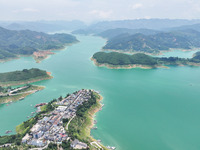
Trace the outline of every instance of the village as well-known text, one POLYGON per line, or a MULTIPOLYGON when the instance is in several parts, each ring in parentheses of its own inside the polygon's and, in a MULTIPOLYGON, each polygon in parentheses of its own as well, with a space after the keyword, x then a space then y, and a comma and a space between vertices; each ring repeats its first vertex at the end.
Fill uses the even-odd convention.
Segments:
MULTIPOLYGON (((60 101, 55 102, 57 106, 53 111, 47 114, 44 114, 44 116, 42 119, 38 120, 36 124, 31 128, 30 133, 27 133, 22 139, 22 143, 34 146, 41 147, 47 147, 50 142, 60 144, 63 142, 61 141, 69 140, 70 138, 67 133, 65 128, 69 128, 68 127, 69 123, 68 121, 67 127, 65 127, 63 123, 63 119, 67 119, 69 120, 76 116, 76 108, 84 102, 89 100, 91 97, 91 90, 85 90, 83 89, 68 96, 60 101)), ((74 149, 84 149, 88 148, 88 145, 75 139, 71 143, 71 147, 74 149)), ((40 105, 37 106, 40 107, 40 105)))

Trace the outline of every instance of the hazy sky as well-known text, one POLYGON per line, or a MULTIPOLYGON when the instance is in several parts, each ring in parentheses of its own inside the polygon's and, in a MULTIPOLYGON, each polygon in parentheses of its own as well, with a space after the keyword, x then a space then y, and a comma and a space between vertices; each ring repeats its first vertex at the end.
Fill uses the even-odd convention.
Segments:
POLYGON ((126 19, 149 18, 171 18, 200 19, 200 0, 0 0, 0 20, 72 20, 77 19, 85 21, 104 20, 117 20, 126 19))

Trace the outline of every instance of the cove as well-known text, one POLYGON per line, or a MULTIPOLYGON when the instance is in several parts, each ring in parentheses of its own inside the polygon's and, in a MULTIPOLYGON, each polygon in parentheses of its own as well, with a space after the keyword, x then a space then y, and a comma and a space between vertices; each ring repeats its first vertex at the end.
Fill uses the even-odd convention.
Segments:
POLYGON ((146 69, 118 69, 118 70, 96 67, 90 59, 95 52, 100 51, 106 41, 102 38, 90 36, 78 36, 79 43, 72 45, 61 51, 57 51, 56 54, 38 64, 30 57, 25 57, 0 64, 0 72, 4 72, 24 69, 37 68, 52 72, 53 79, 34 83, 37 85, 42 85, 47 87, 45 89, 27 97, 22 101, 15 102, 8 106, 6 104, 0 105, 0 135, 4 135, 6 130, 14 130, 17 125, 26 120, 29 115, 35 110, 34 105, 43 102, 48 102, 53 99, 67 94, 83 88, 88 89, 94 89, 100 91, 102 96, 104 97, 103 102, 105 105, 102 110, 96 114, 97 124, 98 130, 92 130, 92 135, 97 139, 101 139, 103 144, 117 147, 118 150, 172 150, 176 149, 185 150, 200 150, 200 91, 200 67, 176 67, 170 66, 170 69, 162 69, 164 68, 144 70, 146 69))

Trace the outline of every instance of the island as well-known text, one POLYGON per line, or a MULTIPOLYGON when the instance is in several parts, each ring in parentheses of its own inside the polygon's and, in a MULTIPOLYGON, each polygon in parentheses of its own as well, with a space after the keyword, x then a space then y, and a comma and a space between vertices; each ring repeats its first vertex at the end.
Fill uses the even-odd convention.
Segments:
POLYGON ((115 147, 107 147, 103 146, 100 142, 91 137, 90 132, 93 126, 93 123, 98 121, 94 121, 94 114, 102 108, 102 104, 99 102, 102 100, 102 96, 96 91, 92 90, 82 89, 71 94, 67 94, 64 98, 61 96, 58 98, 53 100, 48 103, 44 103, 36 105, 35 107, 39 107, 39 110, 37 114, 28 120, 17 126, 16 129, 17 135, 4 136, 0 137, 0 145, 4 146, 9 143, 8 148, 28 149, 33 148, 38 148, 47 149, 51 150, 59 148, 66 149, 91 149, 95 150, 102 149, 115 149, 115 147))
POLYGON ((44 89, 44 87, 42 86, 31 85, 30 83, 36 82, 38 81, 51 79, 52 77, 49 72, 35 68, 31 68, 33 69, 25 69, 21 71, 17 71, 2 73, 0 73, 0 104, 2 103, 6 103, 24 99, 25 97, 38 91, 44 89), (12 86, 20 86, 18 87, 10 87, 12 86))
POLYGON ((127 69, 134 68, 144 68, 148 69, 161 67, 165 67, 169 65, 180 66, 186 65, 193 66, 200 66, 200 53, 198 52, 192 57, 194 58, 186 59, 187 58, 172 57, 166 58, 168 57, 154 57, 147 55, 143 53, 137 53, 132 55, 115 52, 96 52, 91 59, 94 61, 95 65, 100 66, 105 66, 109 68, 115 69, 119 69, 123 68, 127 69))
POLYGON ((56 50, 63 49, 67 45, 72 44, 78 42, 78 40, 73 36, 69 34, 47 34, 42 32, 38 32, 27 30, 16 31, 14 30, 10 30, 0 27, 0 61, 4 61, 19 57, 20 56, 27 56, 32 55, 35 53, 34 57, 38 63, 40 60, 41 60, 46 58, 49 53, 49 52, 46 53, 42 51, 56 50), (44 55, 40 55, 34 52, 36 52, 43 53, 43 54, 44 55), (39 61, 38 60, 39 57, 39 61))

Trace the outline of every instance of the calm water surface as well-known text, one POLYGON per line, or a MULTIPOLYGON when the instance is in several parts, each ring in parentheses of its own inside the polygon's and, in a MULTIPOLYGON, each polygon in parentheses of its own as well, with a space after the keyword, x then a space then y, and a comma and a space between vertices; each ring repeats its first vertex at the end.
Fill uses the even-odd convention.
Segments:
MULTIPOLYGON (((29 96, 22 101, 15 102, 8 106, 4 104, 0 106, 0 135, 4 135, 6 130, 14 130, 17 125, 26 120, 29 115, 35 110, 34 105, 41 102, 47 102, 61 95, 64 96, 68 93, 84 88, 89 88, 101 91, 104 98, 103 102, 106 106, 96 115, 98 130, 92 131, 92 135, 97 139, 101 139, 103 144, 107 145, 116 146, 118 150, 200 150, 200 67, 172 67, 169 69, 153 69, 149 70, 139 69, 133 69, 127 70, 123 69, 117 70, 96 67, 89 59, 95 52, 100 51, 101 47, 105 44, 105 40, 97 37, 85 36, 79 36, 80 43, 74 45, 69 47, 65 50, 61 51, 38 64, 30 57, 24 57, 20 59, 11 61, 4 63, 0 63, 0 72, 4 72, 18 70, 27 69, 35 67, 52 72, 53 79, 46 81, 37 82, 36 84, 46 86, 44 90, 29 96)), ((191 57, 191 53, 180 52, 186 57, 191 57)))

